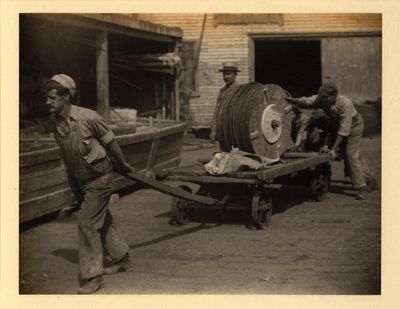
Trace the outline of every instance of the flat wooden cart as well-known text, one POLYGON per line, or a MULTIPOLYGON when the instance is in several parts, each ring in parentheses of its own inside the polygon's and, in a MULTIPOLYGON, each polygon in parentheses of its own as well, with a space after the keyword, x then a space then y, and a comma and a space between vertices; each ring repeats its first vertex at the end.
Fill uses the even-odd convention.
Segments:
POLYGON ((174 221, 180 225, 189 224, 194 210, 203 208, 223 210, 232 209, 251 209, 251 215, 254 226, 258 229, 263 229, 268 226, 271 219, 272 207, 271 195, 268 189, 279 187, 283 185, 301 185, 309 187, 311 195, 316 201, 324 201, 331 178, 331 154, 301 153, 286 153, 282 158, 284 163, 273 165, 266 169, 257 171, 248 171, 232 172, 225 175, 216 176, 208 174, 205 170, 203 164, 174 168, 161 171, 160 176, 170 181, 179 181, 199 184, 200 188, 194 194, 188 185, 182 185, 177 188, 137 173, 123 174, 127 178, 174 197, 171 206, 171 210, 174 221))

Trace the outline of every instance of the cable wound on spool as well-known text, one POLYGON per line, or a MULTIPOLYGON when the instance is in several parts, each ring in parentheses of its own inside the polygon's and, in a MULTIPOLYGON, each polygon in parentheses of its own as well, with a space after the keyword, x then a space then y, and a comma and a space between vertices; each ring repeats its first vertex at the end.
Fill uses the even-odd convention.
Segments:
POLYGON ((219 118, 217 126, 217 137, 222 151, 228 152, 234 147, 247 152, 254 153, 265 156, 269 158, 276 158, 294 144, 290 138, 291 122, 290 115, 284 111, 288 104, 285 99, 287 95, 281 87, 273 84, 266 85, 256 82, 238 86, 236 90, 229 95, 222 103, 219 112, 219 118))

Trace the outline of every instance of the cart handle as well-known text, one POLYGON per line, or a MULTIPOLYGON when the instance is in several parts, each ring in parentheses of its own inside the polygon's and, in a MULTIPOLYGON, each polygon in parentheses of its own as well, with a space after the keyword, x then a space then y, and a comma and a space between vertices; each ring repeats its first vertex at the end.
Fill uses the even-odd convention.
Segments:
POLYGON ((229 194, 226 195, 222 201, 215 199, 199 195, 194 194, 165 184, 159 181, 155 180, 137 172, 133 173, 128 173, 118 170, 114 169, 114 173, 115 172, 123 176, 128 179, 141 184, 149 188, 168 195, 180 198, 207 205, 212 206, 222 206, 226 203, 229 198, 229 194))

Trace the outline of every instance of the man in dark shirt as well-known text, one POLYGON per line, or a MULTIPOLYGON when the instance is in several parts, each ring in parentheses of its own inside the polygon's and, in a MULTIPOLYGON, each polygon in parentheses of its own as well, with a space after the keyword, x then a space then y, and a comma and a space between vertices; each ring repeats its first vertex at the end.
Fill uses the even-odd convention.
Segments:
POLYGON ((219 114, 221 110, 222 105, 224 104, 224 100, 237 88, 238 84, 236 81, 237 72, 241 72, 240 71, 235 63, 228 62, 223 64, 223 68, 218 71, 223 73, 223 78, 226 84, 225 86, 220 89, 217 99, 217 103, 214 112, 213 119, 212 117, 210 140, 213 143, 215 143, 217 139, 217 131, 219 114))
POLYGON ((120 271, 132 271, 132 266, 128 251, 129 247, 118 231, 112 216, 108 208, 110 197, 114 189, 112 167, 108 154, 113 156, 120 169, 126 172, 135 172, 134 168, 125 161, 122 151, 114 139, 114 134, 107 126, 103 118, 94 111, 73 105, 70 100, 77 93, 75 83, 68 75, 59 74, 46 81, 44 86, 47 99, 47 106, 52 114, 51 118, 54 123, 54 134, 57 143, 60 147, 62 157, 67 169, 67 174, 71 189, 80 205, 80 209, 78 222, 79 272, 78 280, 80 287, 77 291, 78 294, 90 294, 104 286, 102 274, 113 274, 120 271), (103 249, 107 252, 115 264, 108 268, 103 268, 103 249))

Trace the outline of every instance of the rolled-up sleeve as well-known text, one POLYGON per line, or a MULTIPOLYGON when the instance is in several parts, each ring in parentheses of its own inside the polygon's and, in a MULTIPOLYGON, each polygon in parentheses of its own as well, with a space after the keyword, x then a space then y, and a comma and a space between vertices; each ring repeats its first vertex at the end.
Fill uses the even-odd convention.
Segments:
POLYGON ((315 106, 316 98, 317 100, 318 95, 312 95, 314 96, 306 97, 304 96, 296 99, 300 106, 305 107, 311 107, 315 106))
POLYGON ((96 113, 93 118, 91 122, 90 122, 93 134, 103 145, 106 145, 115 138, 115 137, 114 133, 110 130, 105 121, 100 115, 96 113))
POLYGON ((352 123, 353 113, 354 106, 352 109, 352 106, 345 105, 341 111, 340 118, 340 122, 338 134, 344 137, 347 137, 350 133, 352 123))
POLYGON ((341 96, 339 100, 337 101, 336 106, 338 108, 340 120, 338 134, 344 137, 347 137, 350 133, 352 127, 353 117, 357 116, 357 111, 353 104, 351 100, 346 97, 342 96, 341 96))

